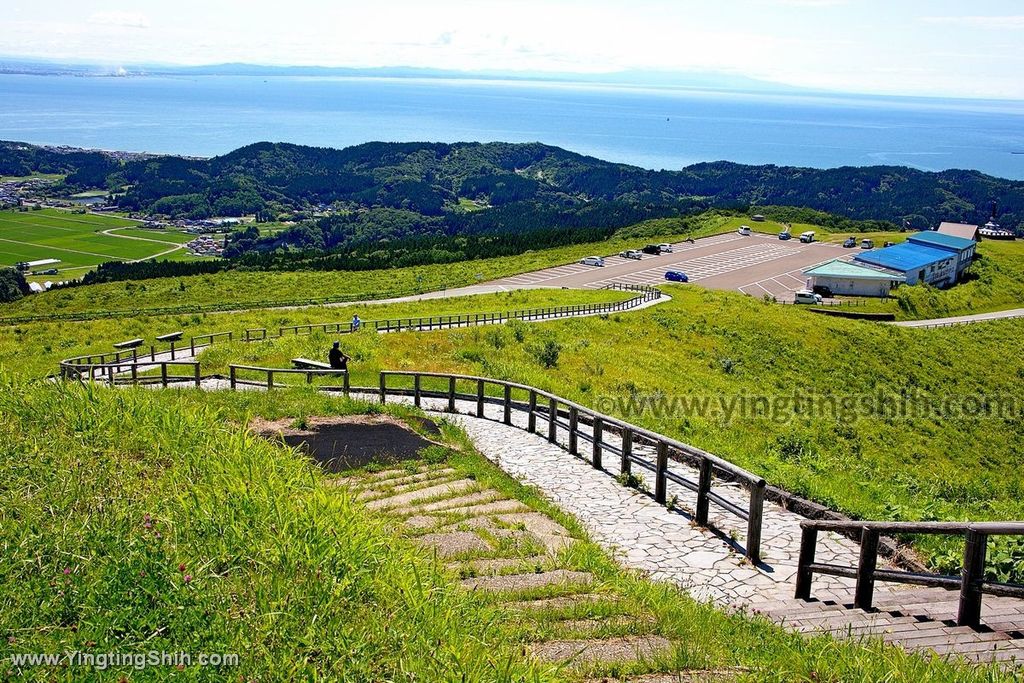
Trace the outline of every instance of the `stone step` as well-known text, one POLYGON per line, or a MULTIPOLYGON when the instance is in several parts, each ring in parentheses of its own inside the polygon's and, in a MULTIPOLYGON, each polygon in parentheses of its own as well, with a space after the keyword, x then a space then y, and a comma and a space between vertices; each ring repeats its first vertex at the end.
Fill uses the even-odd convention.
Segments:
POLYGON ((531 644, 529 648, 530 652, 536 659, 546 662, 559 662, 578 666, 587 664, 610 663, 622 664, 639 661, 649 661, 661 656, 666 656, 671 652, 672 644, 667 638, 653 635, 589 640, 555 640, 531 644))
POLYGON ((592 637, 602 629, 620 629, 635 627, 635 631, 649 632, 657 623, 655 618, 651 615, 618 614, 606 617, 577 618, 549 621, 544 623, 545 628, 555 629, 564 634, 582 634, 588 637, 592 637))
POLYGON ((423 471, 403 477, 399 477, 382 481, 361 482, 357 482, 357 486, 365 491, 370 491, 384 489, 396 489, 401 487, 408 486, 421 482, 437 479, 449 478, 457 474, 456 470, 452 468, 442 468, 438 469, 423 471))
POLYGON ((427 503, 411 504, 397 507, 392 511, 398 514, 417 514, 446 511, 450 508, 492 502, 501 495, 490 489, 456 497, 427 503))
POLYGON ((655 673, 613 678, 605 677, 584 679, 581 683, 725 683, 729 681, 733 681, 746 672, 745 669, 736 668, 732 669, 700 670, 686 670, 663 673, 655 673))
POLYGON ((442 475, 435 477, 426 478, 390 488, 369 488, 361 490, 357 496, 357 500, 371 500, 398 495, 396 494, 407 492, 455 480, 460 476, 458 473, 453 472, 450 474, 442 475))
POLYGON ((479 590, 489 592, 510 592, 555 585, 573 585, 586 586, 592 584, 595 578, 591 573, 559 569, 553 571, 537 573, 502 575, 486 577, 476 577, 465 579, 460 582, 463 587, 472 590, 479 590))
POLYGON ((444 533, 427 534, 413 539, 413 543, 431 551, 441 558, 449 558, 473 552, 484 552, 492 550, 491 545, 477 534, 469 531, 452 531, 444 533))
POLYGON ((510 513, 529 512, 530 508, 519 501, 510 499, 502 499, 478 504, 444 509, 438 511, 446 514, 457 515, 480 516, 501 513, 510 513))
POLYGON ((470 479, 461 479, 396 495, 369 501, 366 505, 369 509, 376 510, 401 506, 419 500, 425 500, 463 492, 478 485, 477 481, 470 479))
POLYGON ((578 593, 578 594, 533 600, 513 601, 502 604, 507 609, 528 613, 543 610, 563 610, 575 607, 605 603, 615 604, 619 602, 619 596, 595 593, 578 593))
POLYGON ((554 561, 552 557, 545 555, 536 555, 527 557, 509 558, 477 559, 462 562, 453 562, 446 565, 450 570, 461 572, 468 570, 480 575, 487 575, 500 573, 504 570, 515 568, 520 569, 522 574, 533 568, 539 566, 543 569, 548 569, 554 561))

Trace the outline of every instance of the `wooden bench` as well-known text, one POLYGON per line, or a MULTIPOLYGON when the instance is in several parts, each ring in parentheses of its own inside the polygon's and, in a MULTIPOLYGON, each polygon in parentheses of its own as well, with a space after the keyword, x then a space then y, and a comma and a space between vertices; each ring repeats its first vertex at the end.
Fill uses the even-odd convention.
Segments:
POLYGON ((301 369, 326 370, 336 370, 339 372, 344 372, 340 369, 332 368, 329 363, 303 358, 295 358, 291 361, 296 368, 301 369))
POLYGON ((119 350, 128 350, 137 348, 144 343, 144 339, 138 338, 117 343, 113 344, 113 347, 119 350))
POLYGON ((175 342, 181 340, 184 333, 180 331, 161 335, 156 337, 156 341, 161 342, 175 342))

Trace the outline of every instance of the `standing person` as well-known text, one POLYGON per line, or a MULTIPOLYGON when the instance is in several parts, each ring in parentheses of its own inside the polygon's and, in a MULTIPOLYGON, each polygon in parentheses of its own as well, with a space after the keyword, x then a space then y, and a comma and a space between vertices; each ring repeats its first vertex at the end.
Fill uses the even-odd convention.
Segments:
POLYGON ((358 332, 361 326, 361 321, 358 315, 356 314, 352 317, 351 326, 351 330, 354 332, 358 332))
POLYGON ((340 342, 335 341, 328 355, 330 366, 335 369, 347 371, 347 362, 352 359, 340 350, 340 342))

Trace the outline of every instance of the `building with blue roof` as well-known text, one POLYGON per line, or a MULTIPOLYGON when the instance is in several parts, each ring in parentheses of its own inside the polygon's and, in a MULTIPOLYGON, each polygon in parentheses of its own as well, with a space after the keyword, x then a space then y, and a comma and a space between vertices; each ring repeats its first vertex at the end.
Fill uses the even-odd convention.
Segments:
POLYGON ((960 252, 956 249, 945 248, 921 241, 910 241, 881 249, 860 253, 853 257, 857 262, 894 271, 903 275, 907 284, 925 283, 937 287, 947 287, 956 283, 960 273, 960 252))
POLYGON ((975 256, 976 244, 975 240, 949 234, 931 231, 925 231, 909 236, 908 241, 912 243, 949 251, 957 255, 957 279, 959 280, 963 272, 969 268, 975 256))

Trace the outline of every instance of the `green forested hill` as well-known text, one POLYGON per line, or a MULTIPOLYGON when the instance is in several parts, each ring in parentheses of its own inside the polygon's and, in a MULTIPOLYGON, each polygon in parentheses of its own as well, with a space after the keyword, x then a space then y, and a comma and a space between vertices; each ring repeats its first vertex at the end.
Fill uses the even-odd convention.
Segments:
POLYGON ((234 215, 276 208, 300 209, 311 205, 340 202, 354 209, 390 208, 414 213, 429 224, 433 217, 446 227, 493 227, 501 221, 467 217, 460 199, 476 200, 478 206, 532 208, 539 205, 552 212, 614 201, 638 211, 665 213, 695 200, 710 206, 783 205, 806 207, 860 220, 909 221, 918 228, 944 220, 986 221, 993 201, 998 203, 1003 224, 1014 228, 1024 221, 1024 182, 997 178, 974 171, 952 170, 935 173, 894 166, 848 167, 829 169, 744 165, 724 161, 698 164, 676 171, 655 171, 608 162, 539 143, 369 143, 338 150, 263 141, 208 160, 165 156, 117 161, 100 152, 62 151, 0 141, 0 175, 19 175, 34 171, 69 173, 68 183, 78 186, 102 184, 128 189, 120 199, 122 207, 181 215, 234 215))

